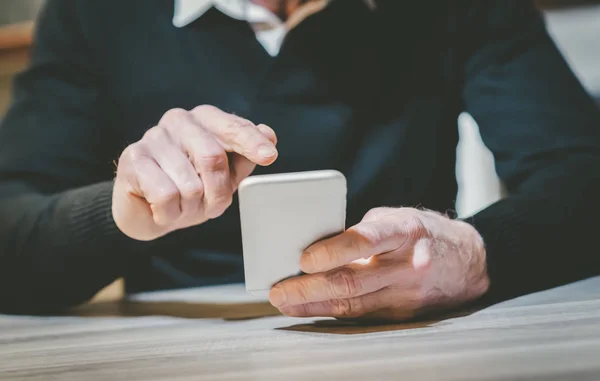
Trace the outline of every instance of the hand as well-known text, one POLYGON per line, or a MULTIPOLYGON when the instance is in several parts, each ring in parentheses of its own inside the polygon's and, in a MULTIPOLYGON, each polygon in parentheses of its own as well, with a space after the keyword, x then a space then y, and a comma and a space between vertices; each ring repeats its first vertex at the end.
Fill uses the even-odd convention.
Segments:
POLYGON ((168 111, 156 126, 147 131, 141 140, 126 148, 119 160, 113 194, 112 214, 117 226, 125 235, 138 240, 152 240, 178 229, 200 224, 223 213, 232 202, 232 196, 241 180, 250 175, 256 165, 271 165, 278 155, 276 148, 277 139, 273 130, 264 124, 257 125, 240 117, 226 113, 213 106, 200 106, 190 111, 175 109, 168 111))
POLYGON ((484 245, 481 237, 473 227, 461 221, 452 220, 434 212, 405 208, 377 208, 368 212, 360 223, 341 234, 314 244, 303 253, 300 264, 301 270, 307 274, 283 281, 275 285, 270 292, 270 302, 286 315, 301 317, 314 316, 396 321, 409 319, 424 314, 459 306, 483 295, 489 286, 484 245))

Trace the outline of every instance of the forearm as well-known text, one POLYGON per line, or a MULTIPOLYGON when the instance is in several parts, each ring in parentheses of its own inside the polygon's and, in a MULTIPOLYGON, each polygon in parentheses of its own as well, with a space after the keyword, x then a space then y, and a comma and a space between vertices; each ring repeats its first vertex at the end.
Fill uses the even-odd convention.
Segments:
POLYGON ((569 282, 600 274, 600 253, 595 252, 596 244, 597 226, 594 222, 600 214, 600 160, 599 155, 585 154, 575 154, 538 170, 507 198, 485 209, 468 220, 482 235, 486 244, 488 272, 492 281, 486 300, 497 301, 556 286, 569 282))
POLYGON ((19 182, 0 186, 0 230, 2 247, 0 257, 0 309, 9 312, 41 312, 60 309, 78 304, 90 298, 99 290, 121 276, 138 255, 144 255, 154 244, 130 240, 118 230, 112 219, 111 206, 112 182, 104 182, 52 195, 44 195, 19 182))

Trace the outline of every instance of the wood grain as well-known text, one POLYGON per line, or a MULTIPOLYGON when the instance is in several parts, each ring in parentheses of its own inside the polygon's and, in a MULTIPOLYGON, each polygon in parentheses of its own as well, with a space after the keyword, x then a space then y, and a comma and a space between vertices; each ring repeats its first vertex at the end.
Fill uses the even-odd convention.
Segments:
POLYGON ((499 304, 482 310, 442 320, 383 326, 362 326, 325 319, 308 320, 283 317, 261 299, 246 295, 241 285, 137 295, 124 302, 87 305, 73 311, 71 316, 36 317, 30 316, 0 316, 0 380, 270 380, 387 380, 600 380, 600 277, 499 304))

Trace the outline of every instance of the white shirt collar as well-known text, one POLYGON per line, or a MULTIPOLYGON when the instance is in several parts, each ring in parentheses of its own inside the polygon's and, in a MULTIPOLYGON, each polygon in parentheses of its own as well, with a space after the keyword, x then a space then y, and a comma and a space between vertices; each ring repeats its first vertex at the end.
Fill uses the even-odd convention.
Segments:
POLYGON ((211 8, 214 7, 226 15, 235 19, 248 21, 249 23, 264 22, 276 22, 281 23, 281 20, 275 15, 264 7, 257 5, 248 0, 175 0, 175 6, 173 24, 177 27, 184 27, 199 18, 211 8))
MULTIPOLYGON (((175 4, 173 20, 173 25, 180 28, 185 26, 191 23, 200 17, 213 7, 229 17, 239 20, 244 20, 253 26, 258 24, 269 25, 269 28, 263 28, 255 29, 256 38, 271 56, 276 56, 279 52, 284 39, 290 28, 288 24, 284 23, 280 18, 267 9, 248 0, 175 0, 175 4)), ((372 10, 374 7, 374 0, 364 0, 372 10)), ((325 0, 325 4, 332 0, 325 0)))

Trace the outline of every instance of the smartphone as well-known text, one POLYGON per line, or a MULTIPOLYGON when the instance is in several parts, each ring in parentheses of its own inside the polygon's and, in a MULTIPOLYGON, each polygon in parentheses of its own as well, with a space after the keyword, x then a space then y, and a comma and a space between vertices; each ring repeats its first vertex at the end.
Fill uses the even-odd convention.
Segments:
POLYGON ((246 291, 253 295, 266 296, 273 285, 281 280, 300 274, 299 263, 302 252, 312 244, 320 240, 343 232, 345 228, 347 184, 343 174, 334 170, 299 172, 250 176, 241 182, 238 189, 246 291))

